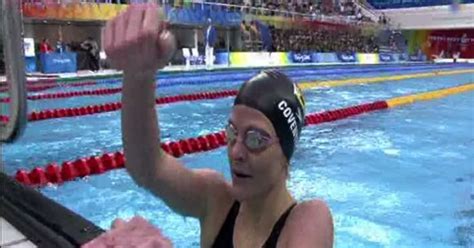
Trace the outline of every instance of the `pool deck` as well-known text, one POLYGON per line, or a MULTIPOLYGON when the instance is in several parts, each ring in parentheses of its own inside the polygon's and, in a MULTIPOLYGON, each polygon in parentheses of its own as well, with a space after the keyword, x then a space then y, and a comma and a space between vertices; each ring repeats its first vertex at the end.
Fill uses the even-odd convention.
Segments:
POLYGON ((30 241, 20 232, 12 225, 6 220, 2 217, 0 217, 0 247, 11 248, 33 248, 38 247, 30 241))
POLYGON ((0 183, 2 186, 2 197, 0 197, 0 247, 14 247, 19 248, 42 247, 77 247, 80 245, 85 244, 102 234, 105 231, 93 223, 40 193, 37 189, 21 184, 11 177, 0 171, 0 183))

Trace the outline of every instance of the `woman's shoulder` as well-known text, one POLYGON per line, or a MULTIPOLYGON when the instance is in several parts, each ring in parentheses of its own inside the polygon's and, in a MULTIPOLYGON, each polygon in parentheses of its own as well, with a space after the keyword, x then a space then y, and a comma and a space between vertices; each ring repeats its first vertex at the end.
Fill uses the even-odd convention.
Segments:
POLYGON ((317 224, 322 221, 327 221, 332 218, 331 212, 329 207, 327 203, 320 199, 311 200, 298 203, 293 210, 290 217, 295 220, 299 222, 304 222, 310 224, 317 224))
POLYGON ((297 204, 292 211, 285 226, 286 240, 287 247, 332 247, 334 231, 332 215, 329 207, 327 203, 319 199, 305 201, 297 204))
POLYGON ((295 207, 295 209, 304 209, 299 211, 329 211, 329 207, 327 203, 324 200, 320 199, 311 199, 313 200, 303 201, 298 203, 295 207))

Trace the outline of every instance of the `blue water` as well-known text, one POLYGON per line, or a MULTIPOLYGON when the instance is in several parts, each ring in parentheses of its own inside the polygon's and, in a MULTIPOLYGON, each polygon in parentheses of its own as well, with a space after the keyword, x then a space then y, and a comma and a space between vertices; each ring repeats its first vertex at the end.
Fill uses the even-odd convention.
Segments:
MULTIPOLYGON (((289 188, 298 200, 322 198, 328 202, 334 215, 337 247, 469 247, 473 245, 474 199, 472 184, 474 177, 473 165, 474 153, 474 91, 445 98, 367 114, 328 124, 307 127, 304 131, 290 168, 289 188)), ((164 231, 177 247, 199 247, 199 224, 195 219, 182 217, 175 214, 158 199, 136 186, 123 169, 54 187, 40 190, 46 195, 106 229, 116 217, 129 218, 136 214, 143 215, 164 231)), ((53 120, 30 123, 23 137, 15 144, 3 148, 7 173, 12 174, 19 168, 29 168, 55 161, 62 161, 121 149, 121 142, 119 111, 97 115, 53 120)), ((363 85, 309 90, 305 92, 308 113, 464 84, 473 81, 473 74, 452 75, 363 85)), ((158 109, 164 140, 173 140, 222 130, 232 105, 232 98, 161 105, 158 109)), ((185 156, 181 159, 191 168, 214 168, 229 178, 228 166, 225 148, 209 152, 185 156)), ((157 89, 162 94, 198 91, 203 91, 202 87, 189 85, 157 89)), ((79 102, 84 97, 56 100, 56 105, 44 105, 48 107, 59 107, 73 99, 79 102)), ((379 76, 383 73, 363 74, 364 77, 379 76)), ((206 90, 218 89, 214 84, 209 84, 206 90)), ((94 103, 92 98, 84 98, 84 103, 94 103)))
MULTIPOLYGON (((353 78, 387 76, 419 73, 437 70, 445 70, 451 68, 461 69, 468 68, 473 68, 473 66, 461 65, 454 66, 452 65, 427 65, 421 64, 419 65, 405 66, 385 65, 378 67, 363 67, 341 68, 326 67, 320 68, 310 68, 297 71, 293 68, 284 70, 295 82, 320 81, 353 78)), ((160 76, 158 89, 156 95, 161 96, 191 93, 198 91, 203 91, 196 87, 196 83, 208 90, 238 89, 239 85, 257 72, 251 72, 240 72, 222 75, 222 71, 216 75, 211 74, 193 77, 177 75, 168 75, 160 76)), ((93 96, 85 96, 78 98, 45 99, 40 101, 29 101, 29 111, 36 111, 61 107, 74 107, 107 103, 120 101, 120 94, 111 94, 113 95, 93 96)), ((38 94, 77 91, 121 87, 121 83, 100 83, 96 85, 79 87, 58 87, 32 94, 38 94)))

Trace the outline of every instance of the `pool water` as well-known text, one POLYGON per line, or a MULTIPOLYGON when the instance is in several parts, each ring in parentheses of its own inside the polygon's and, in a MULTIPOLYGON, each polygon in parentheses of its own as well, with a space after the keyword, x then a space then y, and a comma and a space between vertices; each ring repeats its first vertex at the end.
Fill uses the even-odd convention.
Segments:
MULTIPOLYGON (((327 201, 334 215, 336 247, 471 247, 474 243, 474 196, 473 191, 474 169, 474 91, 444 98, 366 114, 335 122, 305 127, 290 167, 289 189, 299 201, 321 198, 327 201)), ((159 199, 135 185, 124 169, 60 185, 41 188, 42 193, 106 229, 116 217, 129 218, 135 215, 142 215, 164 231, 177 247, 199 247, 199 224, 196 219, 183 217, 174 213, 159 199)), ((4 158, 7 173, 12 174, 20 168, 30 169, 45 164, 121 150, 120 111, 102 114, 29 123, 24 135, 17 143, 4 146, 4 158)), ((474 74, 470 73, 368 84, 306 90, 307 114, 311 113, 474 82, 474 74)), ((164 141, 193 137, 222 130, 227 120, 234 98, 217 99, 161 105, 157 108, 164 141)), ((286 70, 296 82, 361 77, 372 77, 474 67, 462 65, 418 65, 409 67, 390 65, 391 66, 307 68, 286 70)), ((172 95, 209 90, 234 89, 254 72, 204 73, 200 76, 176 75, 160 78, 165 84, 157 89, 157 95, 172 95), (199 77, 204 83, 192 84, 199 77)), ((180 159, 190 168, 213 168, 230 178, 225 147, 213 151, 185 156, 180 159)), ((120 100, 120 94, 114 95, 70 98, 51 100, 29 101, 31 110, 87 105, 120 100)), ((86 89, 109 87, 121 87, 120 83, 82 87, 86 89)), ((73 90, 71 88, 55 88, 45 92, 73 90)))

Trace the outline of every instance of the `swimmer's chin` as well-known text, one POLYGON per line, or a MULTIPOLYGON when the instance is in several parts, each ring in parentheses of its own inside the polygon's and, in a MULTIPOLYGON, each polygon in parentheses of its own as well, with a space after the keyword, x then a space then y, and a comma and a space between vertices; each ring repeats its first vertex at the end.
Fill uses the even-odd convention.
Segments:
POLYGON ((238 186, 236 186, 232 185, 231 194, 233 199, 240 202, 244 201, 249 198, 248 192, 245 192, 245 190, 238 186))
POLYGON ((240 202, 248 200, 256 197, 256 193, 254 189, 252 188, 251 183, 246 183, 239 180, 234 180, 233 178, 231 186, 231 194, 234 199, 240 202))

